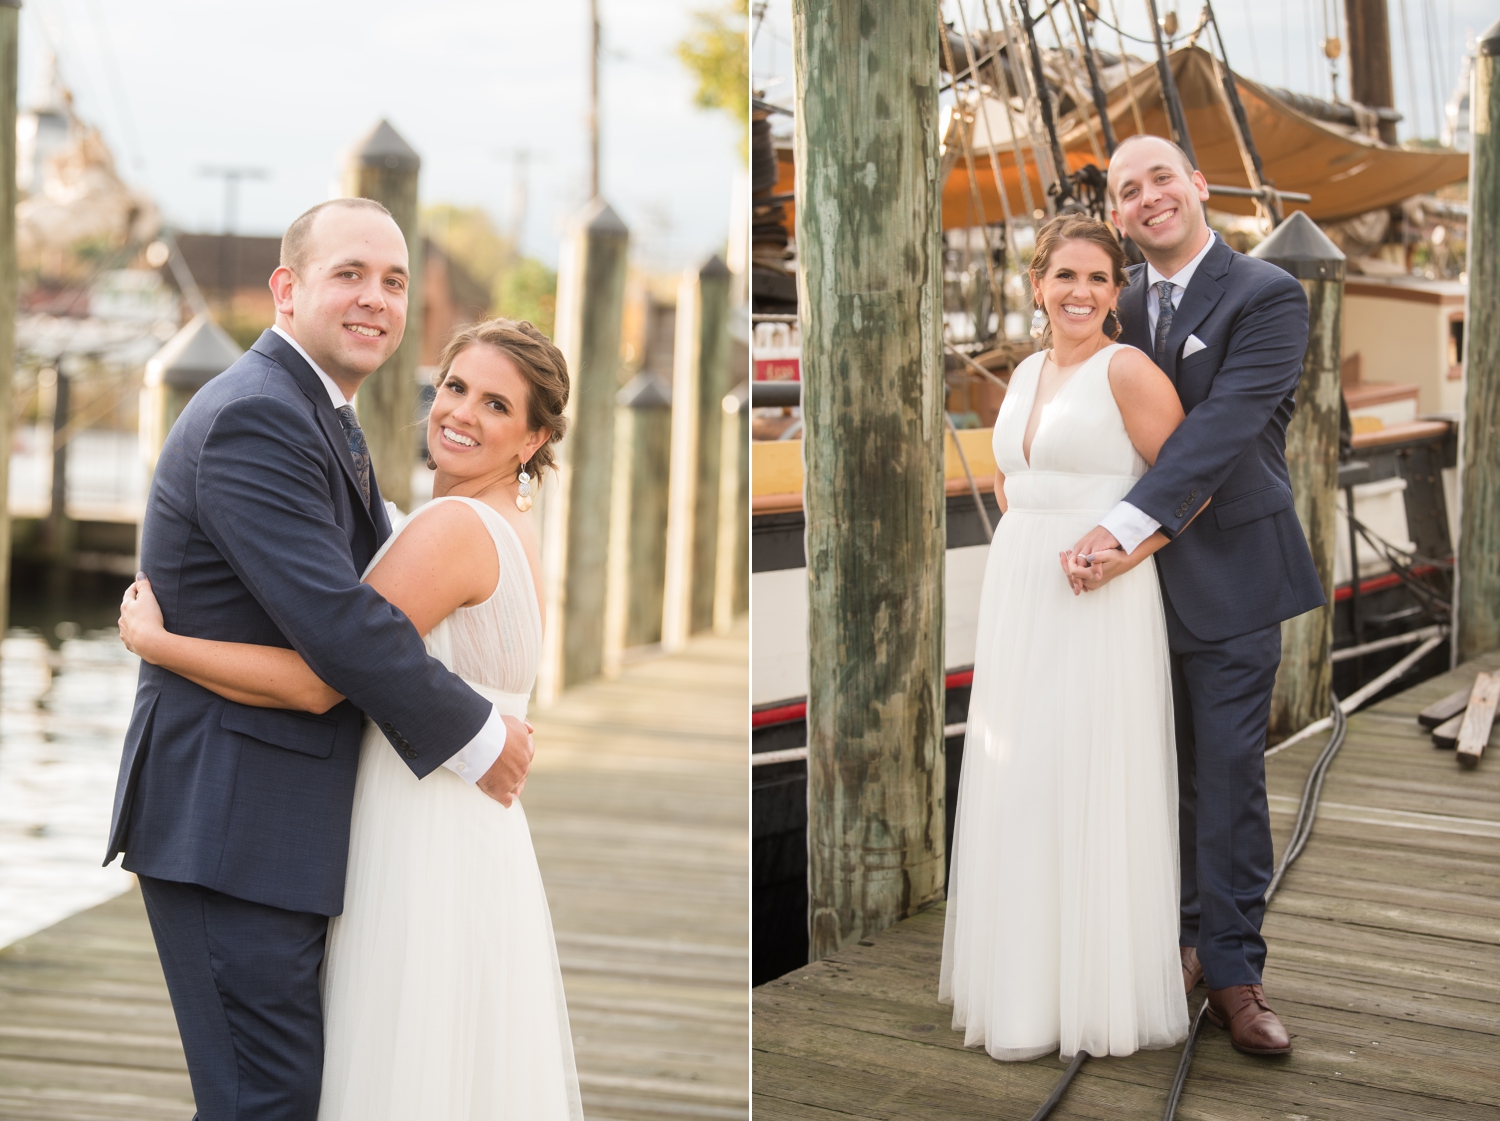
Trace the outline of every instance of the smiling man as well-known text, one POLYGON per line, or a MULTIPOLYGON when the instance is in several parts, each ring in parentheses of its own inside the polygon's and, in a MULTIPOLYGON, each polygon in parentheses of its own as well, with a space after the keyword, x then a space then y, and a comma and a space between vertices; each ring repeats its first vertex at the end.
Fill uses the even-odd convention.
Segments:
POLYGON ((363 720, 368 715, 417 778, 445 765, 499 800, 525 778, 531 757, 530 738, 510 731, 492 704, 428 654, 414 626, 360 578, 392 530, 350 397, 399 345, 405 327, 410 266, 404 237, 387 211, 369 200, 341 199, 315 206, 290 226, 273 276, 276 322, 244 356, 195 395, 169 433, 154 475, 143 526, 142 559, 169 628, 180 635, 293 648, 346 700, 320 714, 231 702, 158 666, 143 663, 120 771, 107 861, 124 851, 124 866, 138 875, 178 1023, 201 1121, 315 1121, 324 1060, 319 979, 329 916, 342 912, 353 794, 363 720))
POLYGON ((1115 224, 1136 242, 1147 261, 1132 268, 1119 305, 1123 341, 1152 356, 1176 386, 1186 417, 1126 499, 1075 547, 1078 553, 1133 549, 1159 529, 1172 541, 1155 555, 1168 627, 1179 765, 1182 963, 1185 988, 1207 982, 1210 1019, 1229 1030, 1234 1047, 1252 1055, 1285 1054, 1292 1047, 1285 1027, 1266 1002, 1261 983, 1267 947, 1260 931, 1273 860, 1263 761, 1272 691, 1280 658, 1280 622, 1325 604, 1322 586, 1294 509, 1285 455, 1285 437, 1308 340, 1308 304, 1300 283, 1278 267, 1232 251, 1207 225, 1203 207, 1209 196, 1205 180, 1176 145, 1160 137, 1134 136, 1121 143, 1110 162, 1108 180, 1115 224))

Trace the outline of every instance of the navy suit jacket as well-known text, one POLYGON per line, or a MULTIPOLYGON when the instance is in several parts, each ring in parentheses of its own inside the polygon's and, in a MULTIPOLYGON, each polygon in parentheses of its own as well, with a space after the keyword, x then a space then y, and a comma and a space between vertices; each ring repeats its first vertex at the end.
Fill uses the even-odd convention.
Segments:
POLYGON ((392 530, 373 478, 370 508, 361 499, 345 438, 326 390, 311 367, 283 338, 268 330, 244 356, 195 395, 169 433, 155 471, 144 520, 141 559, 171 632, 194 637, 295 648, 322 678, 348 698, 323 715, 234 704, 162 668, 142 663, 135 708, 125 739, 106 863, 124 850, 124 867, 147 877, 198 884, 236 897, 289 910, 335 915, 341 912, 362 714, 369 714, 419 779, 464 747, 487 721, 492 706, 427 653, 407 617, 361 581, 361 573, 392 530))
MULTIPOLYGON (((1326 604, 1323 588, 1295 511, 1285 455, 1285 438, 1308 341, 1308 302, 1301 284, 1278 266, 1233 251, 1217 238, 1188 283, 1173 319, 1162 366, 1176 388, 1187 418, 1165 443, 1154 466, 1135 485, 1125 500, 1158 521, 1172 541, 1155 555, 1162 586, 1183 625, 1199 640, 1217 642, 1263 628, 1326 604), (1182 358, 1188 335, 1196 336, 1205 348, 1182 358), (1189 526, 1188 522, 1212 498, 1210 507, 1189 526)), ((1147 307, 1146 265, 1133 266, 1120 303, 1121 341, 1153 354, 1147 307)))

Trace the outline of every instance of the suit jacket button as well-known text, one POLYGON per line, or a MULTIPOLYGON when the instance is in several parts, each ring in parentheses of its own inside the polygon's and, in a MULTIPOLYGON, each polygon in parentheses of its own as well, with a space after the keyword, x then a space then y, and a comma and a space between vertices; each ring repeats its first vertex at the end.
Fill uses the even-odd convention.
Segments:
POLYGON ((390 733, 394 731, 392 723, 388 721, 381 725, 383 731, 390 733))
POLYGON ((418 752, 408 747, 404 753, 406 758, 410 760, 415 760, 418 756, 418 752))

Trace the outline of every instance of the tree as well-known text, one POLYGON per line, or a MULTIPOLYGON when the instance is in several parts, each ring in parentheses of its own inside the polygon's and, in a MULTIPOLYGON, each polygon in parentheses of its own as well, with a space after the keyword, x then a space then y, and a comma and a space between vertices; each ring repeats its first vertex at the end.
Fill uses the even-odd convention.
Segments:
POLYGON ((694 103, 704 108, 724 110, 735 121, 741 132, 741 156, 748 159, 749 91, 748 54, 748 0, 729 0, 728 4, 718 9, 700 10, 692 14, 692 29, 676 46, 677 57, 696 77, 698 85, 694 103))

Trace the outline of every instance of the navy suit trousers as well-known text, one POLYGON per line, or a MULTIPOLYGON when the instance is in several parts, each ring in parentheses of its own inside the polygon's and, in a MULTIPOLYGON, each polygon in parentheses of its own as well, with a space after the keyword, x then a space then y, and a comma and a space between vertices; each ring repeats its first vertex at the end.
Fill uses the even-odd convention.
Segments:
POLYGON ((323 915, 290 911, 242 900, 201 886, 140 876, 140 883, 187 1059, 197 1110, 195 1121, 317 1121, 323 1061, 323 1032, 319 977, 329 920, 323 915))
POLYGON ((1209 989, 1261 982, 1267 946, 1260 932, 1265 906, 1263 897, 1275 869, 1263 762, 1271 697, 1281 653, 1279 623, 1221 641, 1201 641, 1187 630, 1164 594, 1173 684, 1179 778, 1179 835, 1181 870, 1181 945, 1196 946, 1209 989))

